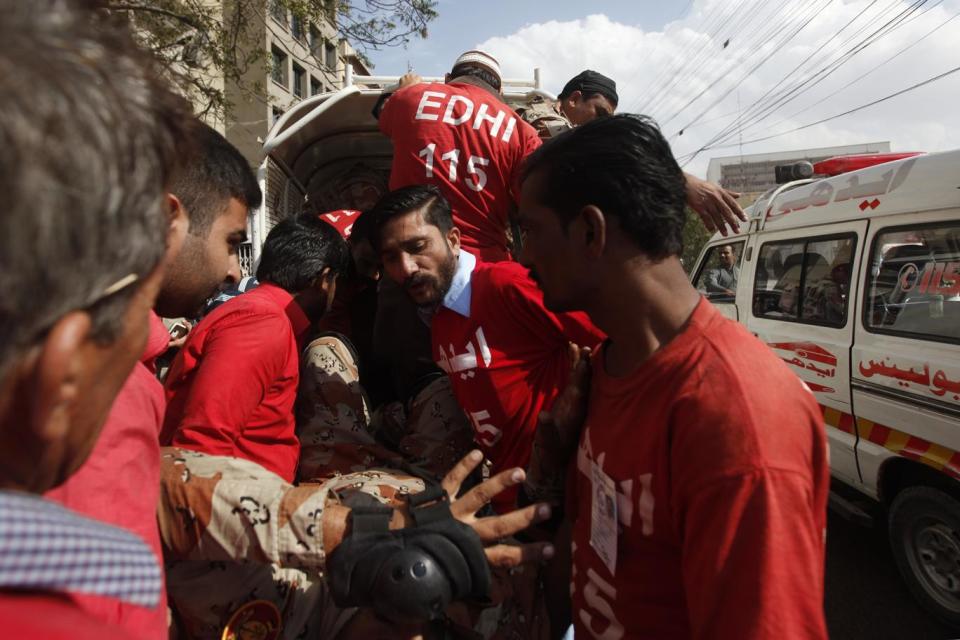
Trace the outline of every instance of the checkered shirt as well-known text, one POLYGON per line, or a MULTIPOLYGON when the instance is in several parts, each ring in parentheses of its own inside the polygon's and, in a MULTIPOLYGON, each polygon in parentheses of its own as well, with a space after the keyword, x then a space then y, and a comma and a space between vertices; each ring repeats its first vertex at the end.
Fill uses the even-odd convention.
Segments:
POLYGON ((0 589, 18 589, 89 593, 110 597, 134 604, 152 607, 158 605, 162 581, 158 561, 146 543, 132 533, 86 518, 35 495, 9 491, 0 491, 0 589))

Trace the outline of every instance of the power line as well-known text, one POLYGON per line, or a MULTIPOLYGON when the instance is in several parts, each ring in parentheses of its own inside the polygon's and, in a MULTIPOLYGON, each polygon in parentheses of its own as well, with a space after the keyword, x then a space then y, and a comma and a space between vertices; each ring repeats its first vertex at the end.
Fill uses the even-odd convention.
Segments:
MULTIPOLYGON (((829 117, 778 133, 745 141, 741 144, 747 145, 768 140, 799 131, 843 117, 876 105, 905 94, 916 89, 930 84, 960 71, 960 65, 940 74, 901 90, 870 102, 829 117)), ((704 150, 728 148, 736 146, 741 143, 705 146, 692 153, 685 156, 682 165, 686 165, 704 150)))
MULTIPOLYGON (((671 116, 660 124, 664 126, 677 117, 685 110, 720 82, 728 77, 728 74, 738 65, 745 61, 742 59, 736 61, 722 72, 714 81, 709 84, 671 116)), ((747 53, 747 58, 751 55, 763 48, 763 46, 770 42, 781 29, 780 25, 774 24, 769 37, 747 53)), ((705 116, 709 109, 701 114, 705 116)), ((878 0, 873 0, 872 4, 878 0)), ((710 107, 716 106, 716 103, 710 107)))
MULTIPOLYGON (((795 100, 834 73, 844 64, 868 47, 903 24, 905 20, 928 0, 918 0, 915 4, 911 5, 858 42, 851 48, 845 51, 836 59, 805 78, 795 82, 764 102, 771 92, 768 92, 748 108, 747 112, 722 130, 707 142, 707 146, 720 142, 728 141, 740 131, 752 127, 768 117, 777 109, 795 100)), ((872 19, 865 27, 877 21, 884 14, 890 12, 897 0, 872 19)), ((852 41, 850 37, 842 46, 852 41)))
MULTIPOLYGON (((657 75, 655 80, 649 84, 647 90, 634 101, 628 111, 634 111, 638 105, 643 104, 642 112, 650 102, 660 95, 660 89, 673 78, 686 71, 687 66, 691 65, 694 59, 693 54, 697 45, 698 38, 687 44, 677 57, 677 64, 663 67, 657 75)), ((723 18, 723 3, 718 3, 716 12, 705 19, 701 28, 707 36, 708 40, 712 40, 715 35, 712 29, 720 30, 717 26, 723 18)), ((696 59, 702 53, 702 48, 696 59)), ((736 7, 731 14, 735 13, 736 7)))
POLYGON ((791 120, 796 117, 823 103, 827 100, 848 89, 877 70, 901 55, 919 44, 927 38, 960 16, 960 12, 958 12, 932 29, 915 41, 851 81, 847 82, 838 89, 810 105, 798 111, 770 126, 766 130, 774 129, 780 125, 791 120))
MULTIPOLYGON (((692 122, 695 121, 707 113, 715 106, 724 100, 731 92, 737 88, 761 66, 771 59, 771 57, 766 57, 761 59, 758 63, 751 67, 743 77, 730 87, 716 100, 696 117, 692 122)), ((809 25, 813 20, 832 0, 826 0, 822 4, 791 33, 780 43, 776 47, 780 48, 795 37, 809 25)))

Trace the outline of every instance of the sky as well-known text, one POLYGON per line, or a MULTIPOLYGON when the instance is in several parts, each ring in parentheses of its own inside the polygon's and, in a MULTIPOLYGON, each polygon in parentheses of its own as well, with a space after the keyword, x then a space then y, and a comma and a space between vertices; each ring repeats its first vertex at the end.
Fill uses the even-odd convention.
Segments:
POLYGON ((960 147, 960 71, 850 115, 838 115, 960 67, 960 0, 658 0, 586 2, 555 2, 439 0, 439 17, 430 24, 428 39, 370 54, 377 75, 402 74, 409 68, 425 76, 442 76, 459 53, 474 47, 487 51, 499 59, 505 78, 532 78, 534 68, 540 68, 543 88, 556 94, 569 78, 585 68, 594 69, 618 81, 619 112, 643 113, 656 119, 685 169, 703 177, 711 157, 888 141, 894 151, 943 151, 960 147), (864 39, 878 30, 877 39, 868 45, 864 39))

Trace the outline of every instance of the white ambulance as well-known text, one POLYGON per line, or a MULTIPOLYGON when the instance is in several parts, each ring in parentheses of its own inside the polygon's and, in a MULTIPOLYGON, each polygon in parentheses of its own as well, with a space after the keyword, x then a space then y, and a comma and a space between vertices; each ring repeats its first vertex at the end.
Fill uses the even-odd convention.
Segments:
MULTIPOLYGON (((960 197, 960 151, 926 155, 908 154, 840 157, 805 167, 807 174, 833 176, 788 182, 761 196, 748 210, 749 222, 738 235, 712 237, 691 273, 694 285, 728 317, 739 321, 762 340, 809 386, 822 408, 830 446, 833 477, 884 505, 893 553, 907 585, 923 607, 960 629, 960 197)), ((830 505, 854 514, 868 515, 836 492, 830 505)))

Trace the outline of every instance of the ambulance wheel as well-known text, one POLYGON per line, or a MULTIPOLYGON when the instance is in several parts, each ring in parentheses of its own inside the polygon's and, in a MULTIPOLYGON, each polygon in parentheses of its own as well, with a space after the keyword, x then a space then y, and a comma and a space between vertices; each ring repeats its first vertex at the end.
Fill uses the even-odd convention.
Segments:
POLYGON ((892 550, 899 570, 907 586, 917 601, 931 613, 956 629, 960 630, 960 503, 948 494, 934 488, 919 486, 905 489, 896 496, 889 511, 889 533, 892 550))

